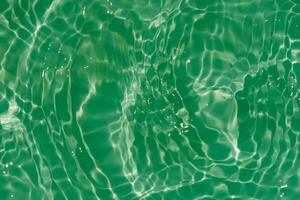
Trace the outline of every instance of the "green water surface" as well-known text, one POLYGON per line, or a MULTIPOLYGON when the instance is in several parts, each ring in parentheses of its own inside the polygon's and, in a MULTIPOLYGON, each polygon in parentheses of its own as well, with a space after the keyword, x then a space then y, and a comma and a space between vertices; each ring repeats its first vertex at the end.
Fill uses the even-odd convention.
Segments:
POLYGON ((300 200, 300 0, 0 0, 0 199, 35 200, 97 200, 230 200, 300 200))

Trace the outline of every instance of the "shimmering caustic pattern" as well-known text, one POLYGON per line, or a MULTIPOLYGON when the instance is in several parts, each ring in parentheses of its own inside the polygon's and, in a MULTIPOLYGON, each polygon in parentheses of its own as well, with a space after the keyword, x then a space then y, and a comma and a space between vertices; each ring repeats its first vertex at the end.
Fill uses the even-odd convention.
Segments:
POLYGON ((274 200, 300 200, 300 192, 300 4, 298 0, 82 0, 0 0, 0 199, 64 200, 93 199, 114 200, 197 200, 228 199, 253 200, 257 199, 274 200))

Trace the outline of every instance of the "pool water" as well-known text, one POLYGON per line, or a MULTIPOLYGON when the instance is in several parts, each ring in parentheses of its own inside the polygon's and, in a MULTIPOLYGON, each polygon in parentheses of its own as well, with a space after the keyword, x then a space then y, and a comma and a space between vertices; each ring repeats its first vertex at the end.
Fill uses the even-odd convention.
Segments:
POLYGON ((109 200, 219 200, 223 199, 248 200, 300 200, 300 0, 80 0, 0 0, 0 199, 109 200))

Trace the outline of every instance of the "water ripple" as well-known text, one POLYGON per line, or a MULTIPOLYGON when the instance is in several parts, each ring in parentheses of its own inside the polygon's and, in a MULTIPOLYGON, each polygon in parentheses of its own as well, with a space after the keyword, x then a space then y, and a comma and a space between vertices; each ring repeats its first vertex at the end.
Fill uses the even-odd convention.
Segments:
POLYGON ((114 0, 88 1, 11 1, 3 0, 0 4, 0 167, 1 195, 3 199, 210 199, 299 199, 299 142, 300 98, 299 92, 300 66, 299 36, 300 29, 299 4, 296 0, 280 1, 210 1, 206 0, 146 1, 128 1, 122 2, 114 0))

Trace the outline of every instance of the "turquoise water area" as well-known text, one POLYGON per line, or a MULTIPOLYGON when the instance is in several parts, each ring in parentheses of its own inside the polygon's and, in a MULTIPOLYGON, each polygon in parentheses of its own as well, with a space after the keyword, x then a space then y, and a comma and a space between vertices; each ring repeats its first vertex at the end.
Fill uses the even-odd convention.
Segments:
POLYGON ((300 0, 294 0, 0 0, 0 199, 61 200, 218 200, 300 200, 300 0))

